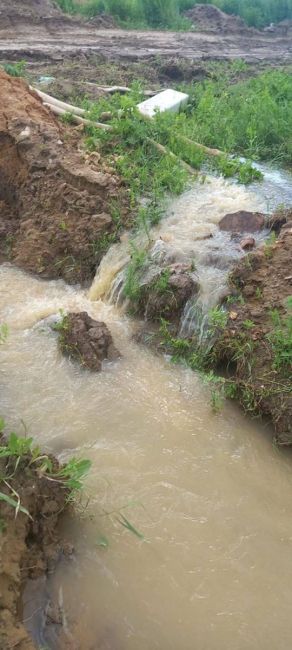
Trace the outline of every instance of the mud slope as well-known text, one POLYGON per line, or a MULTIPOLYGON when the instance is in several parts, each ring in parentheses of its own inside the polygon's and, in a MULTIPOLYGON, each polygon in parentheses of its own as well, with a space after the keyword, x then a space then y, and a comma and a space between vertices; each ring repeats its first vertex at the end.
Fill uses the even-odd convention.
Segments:
POLYGON ((231 274, 231 286, 234 296, 234 303, 230 297, 228 301, 229 321, 227 327, 215 347, 215 357, 228 368, 234 381, 235 394, 249 413, 265 415, 272 419, 275 429, 277 443, 284 445, 292 445, 292 395, 291 372, 291 331, 292 309, 287 302, 292 295, 292 210, 283 217, 284 224, 276 243, 268 243, 243 259, 231 274))
POLYGON ((28 88, 24 82, 0 71, 0 255, 27 270, 48 278, 63 278, 72 283, 84 282, 92 278, 103 253, 107 235, 115 228, 110 212, 114 201, 118 198, 121 217, 126 212, 123 208, 124 192, 121 188, 119 179, 105 169, 98 159, 78 150, 80 133, 71 128, 67 130, 28 88))
POLYGON ((126 31, 115 29, 99 29, 93 24, 89 25, 79 19, 65 16, 48 0, 43 2, 24 0, 0 0, 0 58, 60 59, 66 54, 101 53, 107 58, 137 61, 156 55, 164 57, 179 57, 196 61, 213 59, 226 60, 242 58, 251 63, 265 62, 282 64, 292 62, 292 45, 290 36, 265 33, 258 33, 254 30, 229 28, 215 33, 205 32, 166 32, 126 31))

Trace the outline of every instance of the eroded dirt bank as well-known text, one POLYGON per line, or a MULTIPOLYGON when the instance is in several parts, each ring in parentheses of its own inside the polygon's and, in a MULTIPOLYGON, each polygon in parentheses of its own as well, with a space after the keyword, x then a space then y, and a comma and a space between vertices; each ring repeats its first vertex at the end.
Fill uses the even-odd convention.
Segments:
POLYGON ((79 130, 65 128, 29 89, 26 83, 0 72, 0 99, 1 103, 0 118, 0 200, 1 204, 0 227, 0 255, 27 270, 47 278, 63 277, 67 282, 84 282, 91 279, 106 247, 108 238, 113 237, 117 227, 111 215, 118 198, 119 210, 119 220, 122 224, 127 212, 126 196, 119 179, 99 160, 99 156, 88 155, 79 148, 79 130))
MULTIPOLYGON (((15 518, 15 508, 0 499, 0 521, 1 525, 0 542, 0 650, 32 650, 36 647, 22 623, 22 609, 21 598, 24 585, 28 579, 35 579, 52 572, 62 554, 66 551, 66 545, 61 543, 56 529, 59 518, 66 508, 66 501, 68 493, 60 483, 50 481, 35 469, 36 465, 32 463, 32 456, 23 456, 15 471, 16 456, 12 460, 1 458, 1 474, 5 470, 5 474, 9 476, 10 489, 1 481, 1 491, 16 501, 16 492, 19 496, 21 507, 29 512, 30 517, 20 510, 15 518)), ((0 454, 4 443, 3 439, 0 445, 0 454)), ((57 464, 54 460, 54 469, 57 469, 57 464)), ((48 623, 44 620, 44 626, 48 623)))
POLYGON ((223 364, 234 383, 232 393, 241 403, 248 413, 270 417, 273 423, 277 442, 282 445, 292 445, 292 407, 291 362, 292 306, 291 304, 292 284, 292 210, 275 216, 273 228, 279 229, 279 224, 283 224, 277 241, 266 244, 242 259, 230 276, 231 295, 228 299, 229 318, 227 326, 215 345, 214 352, 214 361, 223 364))

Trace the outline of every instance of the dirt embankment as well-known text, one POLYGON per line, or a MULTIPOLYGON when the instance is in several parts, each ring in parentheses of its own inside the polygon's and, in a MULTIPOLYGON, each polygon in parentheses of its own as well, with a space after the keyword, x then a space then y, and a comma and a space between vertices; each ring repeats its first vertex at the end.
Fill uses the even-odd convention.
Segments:
POLYGON ((279 237, 275 243, 267 243, 241 260, 232 273, 230 281, 232 294, 228 301, 229 320, 226 328, 216 344, 214 351, 215 360, 227 368, 233 382, 233 396, 237 397, 249 413, 267 416, 273 421, 277 443, 284 445, 292 445, 292 387, 291 383, 292 369, 291 365, 292 307, 289 303, 292 293, 292 210, 275 217, 273 228, 277 229, 284 222, 279 237))
POLYGON ((116 223, 112 216, 113 206, 118 207, 121 224, 127 213, 126 191, 121 187, 120 180, 94 155, 90 156, 78 149, 80 138, 79 130, 66 129, 28 88, 24 82, 0 72, 0 253, 2 260, 7 259, 24 269, 48 278, 63 278, 70 283, 85 282, 91 279, 104 252, 116 229, 116 223))
MULTIPOLYGON (((13 463, 8 464, 9 484, 19 496, 22 507, 28 511, 31 518, 20 510, 15 518, 15 509, 0 499, 0 633, 0 650, 34 650, 35 646, 22 623, 22 607, 21 598, 24 585, 28 579, 36 579, 53 570, 57 562, 66 550, 66 545, 62 545, 56 531, 59 517, 66 507, 67 491, 58 483, 50 481, 40 475, 31 463, 32 457, 24 456, 15 471, 15 457, 13 463)), ((16 500, 15 496, 8 487, 1 481, 1 491, 16 500)), ((8 459, 1 459, 1 473, 3 472, 4 462, 8 459)), ((53 466, 57 469, 56 461, 53 466)))

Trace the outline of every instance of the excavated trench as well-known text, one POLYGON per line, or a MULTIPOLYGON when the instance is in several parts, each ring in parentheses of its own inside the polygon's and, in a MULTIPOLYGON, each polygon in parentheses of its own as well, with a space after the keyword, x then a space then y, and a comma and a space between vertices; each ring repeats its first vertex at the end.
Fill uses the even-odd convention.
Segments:
MULTIPOLYGON (((95 234, 112 233, 112 220, 108 208, 110 199, 118 199, 125 219, 128 211, 123 188, 111 172, 75 153, 67 133, 24 85, 1 74, 5 120, 0 126, 1 148, 1 252, 5 261, 0 267, 0 319, 9 326, 9 334, 1 349, 1 411, 11 429, 19 430, 20 417, 42 448, 65 460, 73 455, 88 457, 93 462, 78 515, 64 518, 59 533, 70 541, 70 557, 63 556, 55 572, 25 585, 22 618, 36 648, 88 650, 178 650, 232 648, 236 650, 288 650, 291 634, 291 550, 292 528, 289 516, 291 485, 291 458, 271 445, 272 430, 269 424, 247 418, 234 403, 226 403, 221 413, 214 415, 209 407, 209 388, 197 374, 135 343, 134 337, 141 323, 126 314, 117 279, 129 257, 127 237, 108 251, 89 290, 75 283, 88 281, 100 259, 93 255, 89 245, 95 234), (122 357, 104 362, 101 374, 91 374, 60 354, 56 334, 50 326, 60 311, 83 311, 108 325, 122 357), (15 112, 10 111, 12 89, 15 112)), ((292 200, 291 175, 267 169, 265 183, 247 189, 215 177, 193 187, 170 204, 164 220, 150 234, 152 253, 186 262, 195 259, 199 278, 201 306, 207 311, 225 291, 229 269, 244 255, 230 237, 218 232, 218 222, 226 213, 244 209, 261 211, 292 200)), ((183 313, 181 327, 194 328, 195 314, 183 313)), ((259 245, 265 236, 264 232, 255 239, 259 245)))
MULTIPOLYGON (((60 531, 75 549, 46 580, 28 583, 24 595, 23 620, 37 647, 123 650, 156 648, 162 650, 193 649, 194 644, 211 650, 220 647, 266 649, 268 624, 270 647, 285 650, 292 631, 289 624, 291 571, 290 564, 292 530, 288 515, 291 485, 290 458, 272 448, 270 427, 245 417, 234 404, 227 403, 220 414, 214 415, 209 408, 209 389, 197 374, 173 364, 134 342, 133 337, 139 323, 127 316, 115 300, 111 288, 123 260, 123 242, 110 251, 89 291, 65 284, 62 280, 40 280, 7 263, 1 266, 1 319, 9 325, 9 336, 1 351, 2 412, 11 427, 18 428, 20 413, 29 431, 42 447, 64 460, 73 455, 88 457, 93 461, 80 516, 64 520, 60 531), (49 326, 59 310, 86 311, 94 318, 107 323, 122 357, 111 362, 105 362, 101 374, 91 374, 60 355, 56 336, 49 326)), ((183 255, 209 254, 210 240, 203 237, 212 231, 216 242, 217 223, 225 213, 239 209, 265 210, 267 200, 278 202, 278 176, 267 170, 267 184, 247 190, 224 180, 210 178, 199 190, 196 185, 170 205, 166 217, 151 234, 152 241, 163 241, 169 252, 183 255)), ((200 278, 205 279, 204 295, 212 294, 223 287, 217 267, 208 277, 207 266, 202 265, 200 278)), ((289 176, 282 175, 282 186, 288 197, 291 190, 289 176)), ((223 239, 217 255, 228 257, 228 241, 223 239)))

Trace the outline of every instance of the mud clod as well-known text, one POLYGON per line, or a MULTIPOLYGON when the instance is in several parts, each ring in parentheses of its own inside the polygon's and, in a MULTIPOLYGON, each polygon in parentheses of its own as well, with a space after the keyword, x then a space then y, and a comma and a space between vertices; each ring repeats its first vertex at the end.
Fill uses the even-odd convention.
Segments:
POLYGON ((94 371, 100 371, 102 368, 102 361, 105 359, 113 360, 120 356, 114 345, 110 331, 105 323, 94 320, 84 311, 79 313, 70 313, 64 317, 59 330, 59 343, 61 350, 65 355, 75 359, 85 368, 94 371))

